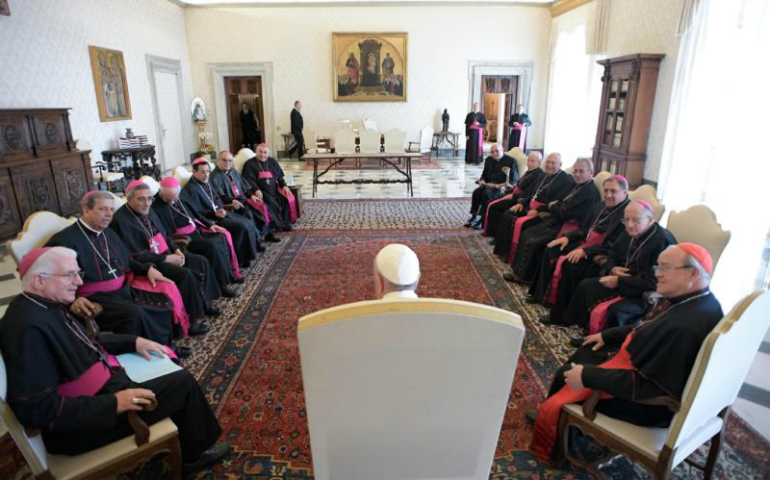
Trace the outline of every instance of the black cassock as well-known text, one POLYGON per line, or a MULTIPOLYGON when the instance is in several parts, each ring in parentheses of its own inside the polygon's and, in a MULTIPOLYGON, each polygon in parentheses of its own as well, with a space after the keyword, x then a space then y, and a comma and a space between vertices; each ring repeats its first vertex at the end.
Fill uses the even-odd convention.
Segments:
POLYGON ((117 414, 117 400, 113 393, 129 388, 144 388, 155 392, 158 405, 154 411, 138 413, 147 424, 153 424, 169 416, 178 428, 184 461, 191 462, 214 443, 221 433, 221 428, 199 385, 189 372, 182 370, 139 384, 132 382, 122 369, 110 368, 103 361, 107 353, 118 354, 135 351, 136 335, 97 333, 95 338, 68 313, 65 306, 28 294, 16 296, 0 323, 0 344, 8 375, 7 401, 18 419, 25 427, 40 430, 48 453, 77 455, 134 434, 125 414, 117 414), (112 375, 95 395, 61 396, 57 389, 62 385, 76 380, 87 370, 101 361, 112 375))
POLYGON ((480 146, 483 138, 483 132, 487 122, 484 114, 480 112, 469 112, 464 122, 466 126, 465 131, 466 139, 465 164, 480 164, 482 160, 482 154, 480 146), (469 127, 475 122, 479 122, 479 129, 473 129, 469 127))
POLYGON ((595 204, 601 202, 601 196, 592 178, 581 184, 575 184, 569 194, 551 206, 546 205, 540 208, 551 215, 540 223, 522 232, 512 265, 513 271, 520 279, 531 281, 539 264, 544 251, 548 243, 555 239, 567 222, 573 222, 577 224, 577 228, 586 228, 590 222, 595 204))
MULTIPOLYGON (((515 147, 519 146, 521 135, 521 130, 514 129, 514 123, 519 123, 524 125, 527 127, 531 126, 531 121, 526 113, 518 114, 520 113, 515 113, 510 116, 509 122, 509 127, 511 127, 508 146, 508 151, 515 147)), ((526 148, 526 138, 525 143, 523 150, 526 148)))
MULTIPOLYGON (((173 307, 169 299, 161 293, 153 293, 131 288, 127 276, 122 286, 112 291, 94 293, 85 297, 103 307, 103 312, 96 318, 96 322, 103 331, 138 335, 163 344, 170 344, 173 321, 173 307)), ((97 233, 79 220, 57 233, 48 241, 47 246, 59 246, 69 248, 77 252, 78 265, 83 272, 84 285, 111 280, 126 275, 130 272, 137 276, 144 276, 152 265, 143 263, 131 257, 125 245, 114 231, 108 228, 97 233)))
POLYGON ((490 205, 487 213, 486 228, 486 234, 492 237, 496 236, 501 217, 506 211, 523 198, 532 196, 545 175, 545 173, 540 167, 533 170, 527 170, 515 185, 514 189, 509 198, 504 199, 490 205))
MULTIPOLYGON (((494 253, 507 261, 512 247, 514 226, 516 219, 527 214, 530 209, 529 205, 532 200, 538 201, 546 206, 549 202, 562 199, 569 193, 575 183, 573 177, 562 170, 556 173, 544 176, 530 196, 520 198, 517 203, 523 205, 523 209, 518 212, 505 211, 501 217, 495 239, 495 246, 494 253)), ((530 220, 523 225, 522 232, 538 224, 541 220, 537 217, 530 220)), ((543 206, 537 211, 546 211, 543 206)))
POLYGON ((257 258, 257 249, 259 234, 253 221, 235 212, 227 212, 225 217, 221 218, 217 217, 215 212, 224 208, 218 196, 211 186, 210 182, 205 184, 198 182, 195 178, 191 178, 180 193, 180 198, 191 207, 193 216, 206 223, 212 222, 228 230, 232 237, 233 243, 240 266, 245 266, 257 258))
MULTIPOLYGON (((491 155, 486 158, 480 179, 489 184, 515 184, 519 177, 517 164, 514 159, 505 153, 499 160, 495 160, 491 155), (507 177, 502 168, 510 168, 507 177)), ((504 194, 500 188, 493 188, 483 184, 476 188, 472 194, 471 215, 483 215, 489 202, 501 197, 504 194)))
POLYGON ((271 225, 274 230, 281 230, 285 229, 291 225, 290 214, 290 208, 288 200, 278 192, 278 188, 287 186, 283 171, 276 159, 269 157, 264 163, 256 158, 250 159, 244 164, 242 177, 252 185, 255 185, 262 193, 264 202, 268 207, 271 221, 271 225), (270 173, 273 178, 259 178, 261 174, 270 173))
POLYGON ((606 346, 596 351, 592 350, 593 344, 579 348, 556 373, 549 394, 549 398, 564 386, 564 372, 570 369, 572 363, 584 365, 581 379, 585 387, 610 393, 614 398, 598 401, 597 411, 633 424, 665 428, 669 426, 674 413, 665 406, 641 404, 636 401, 667 395, 674 401, 681 402, 681 397, 700 349, 704 340, 723 317, 721 306, 712 293, 705 290, 669 300, 661 300, 658 305, 651 307, 643 322, 636 326, 629 325, 606 329, 601 334, 606 346), (632 363, 638 370, 601 369, 596 366, 606 361, 618 351, 628 334, 634 334, 627 348, 632 363))
POLYGON ((562 282, 576 285, 582 278, 588 268, 572 267, 574 265, 583 264, 595 266, 595 273, 600 269, 590 258, 602 251, 606 254, 613 243, 624 230, 624 226, 622 223, 623 213, 630 200, 626 200, 612 208, 607 208, 603 202, 597 202, 594 208, 594 212, 589 226, 570 231, 563 235, 570 241, 563 249, 558 247, 547 248, 536 271, 528 293, 541 303, 548 292, 557 262, 560 256, 567 254, 587 241, 590 233, 604 234, 603 241, 598 245, 583 248, 587 258, 573 264, 565 260, 562 265, 562 280, 559 284, 558 294, 566 295, 567 291, 574 292, 574 286, 571 290, 561 287, 562 282))
POLYGON ((217 167, 212 171, 209 182, 219 197, 222 204, 227 205, 231 204, 233 200, 237 200, 244 205, 241 209, 231 210, 235 213, 251 220, 260 234, 267 234, 270 232, 269 225, 266 224, 264 214, 248 203, 247 199, 253 194, 256 189, 251 183, 243 178, 236 170, 232 169, 226 172, 217 167))
POLYGON ((632 238, 624 230, 610 249, 608 260, 599 273, 599 277, 608 275, 614 266, 629 268, 629 276, 619 277, 617 290, 605 287, 599 282, 599 278, 586 278, 580 282, 569 302, 567 310, 562 319, 557 318, 553 308, 551 312, 551 319, 554 323, 573 324, 584 327, 588 324, 591 310, 600 303, 621 295, 623 299, 609 307, 605 328, 626 324, 639 318, 648 305, 643 296, 643 292, 650 292, 656 289, 656 280, 653 269, 661 252, 670 245, 676 244, 676 240, 670 232, 655 222, 644 234, 632 238))
POLYGON ((205 315, 206 310, 212 305, 212 301, 222 295, 214 277, 210 272, 210 266, 204 256, 186 253, 184 266, 171 265, 163 260, 178 249, 154 211, 150 209, 147 215, 136 214, 127 204, 117 210, 110 225, 121 237, 133 257, 143 263, 151 263, 165 276, 177 285, 192 327, 205 315), (151 247, 151 238, 157 234, 162 235, 168 247, 167 252, 159 253, 151 247))
POLYGON ((230 266, 230 248, 226 237, 222 234, 214 232, 203 232, 191 213, 191 208, 178 198, 173 204, 164 201, 158 193, 152 207, 167 232, 179 233, 179 229, 193 225, 195 232, 184 234, 190 237, 191 241, 186 247, 186 251, 205 257, 211 266, 210 272, 214 275, 220 288, 227 286, 232 282, 233 273, 230 266))
POLYGON ((261 133, 259 130, 255 115, 251 110, 247 110, 247 112, 240 111, 240 117, 243 141, 243 146, 253 149, 259 144, 261 143, 261 133))

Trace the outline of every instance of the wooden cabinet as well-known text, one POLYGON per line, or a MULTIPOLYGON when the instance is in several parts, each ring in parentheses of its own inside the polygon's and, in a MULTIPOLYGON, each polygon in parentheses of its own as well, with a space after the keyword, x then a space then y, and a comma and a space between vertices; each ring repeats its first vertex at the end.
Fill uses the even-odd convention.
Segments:
POLYGON ((24 220, 33 213, 40 210, 48 210, 64 216, 76 214, 79 209, 78 202, 85 192, 93 188, 89 151, 78 151, 73 140, 68 115, 68 109, 17 109, 13 110, 0 110, 0 238, 9 237, 21 230, 24 220))
POLYGON ((596 140, 593 150, 593 160, 596 172, 604 170, 625 176, 632 188, 638 187, 642 182, 647 145, 651 121, 660 62, 665 55, 649 54, 637 54, 598 61, 604 68, 602 96, 596 140))

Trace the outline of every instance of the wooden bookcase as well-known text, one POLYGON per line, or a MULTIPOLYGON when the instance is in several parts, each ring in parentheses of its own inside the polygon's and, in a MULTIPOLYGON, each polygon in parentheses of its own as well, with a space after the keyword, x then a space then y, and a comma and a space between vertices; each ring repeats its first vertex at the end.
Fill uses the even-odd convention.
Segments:
POLYGON ((596 172, 604 170, 625 176, 628 180, 631 188, 637 188, 642 182, 642 178, 660 63, 665 55, 653 54, 636 54, 598 61, 604 68, 602 96, 596 140, 593 150, 593 160, 596 172))

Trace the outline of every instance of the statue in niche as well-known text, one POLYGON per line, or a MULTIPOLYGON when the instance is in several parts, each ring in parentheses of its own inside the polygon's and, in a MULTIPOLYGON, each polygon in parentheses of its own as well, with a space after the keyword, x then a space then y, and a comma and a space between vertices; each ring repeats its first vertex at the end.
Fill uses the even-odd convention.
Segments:
POLYGON ((449 122, 450 117, 446 108, 444 111, 441 118, 442 118, 442 132, 448 132, 449 122))

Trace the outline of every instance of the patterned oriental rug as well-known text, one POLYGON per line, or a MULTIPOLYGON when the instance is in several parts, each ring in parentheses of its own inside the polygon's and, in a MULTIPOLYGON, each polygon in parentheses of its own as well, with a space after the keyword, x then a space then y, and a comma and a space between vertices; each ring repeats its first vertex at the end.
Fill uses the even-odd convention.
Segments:
MULTIPOLYGON (((542 307, 525 304, 525 290, 501 279, 508 267, 493 256, 485 238, 461 226, 466 216, 469 199, 417 200, 308 200, 298 227, 279 244, 270 247, 259 264, 248 271, 249 278, 236 301, 220 302, 225 314, 213 321, 215 328, 206 336, 187 339, 186 343, 195 348, 195 357, 184 363, 199 379, 234 449, 229 459, 207 472, 202 472, 195 478, 313 479, 312 461, 303 392, 296 328, 298 317, 327 307, 373 298, 373 286, 370 267, 378 250, 390 242, 408 244, 420 256, 422 275, 418 293, 421 297, 443 297, 482 303, 517 312, 523 317, 527 331, 489 479, 586 479, 589 475, 566 464, 563 471, 540 462, 528 451, 532 430, 524 415, 544 399, 553 373, 571 352, 566 340, 571 332, 565 328, 544 327, 535 320, 543 313, 542 307)), ((737 416, 730 416, 716 478, 768 478, 770 474, 770 445, 737 416)), ((7 438, 0 446, 4 461, 0 463, 0 478, 13 477, 10 462, 18 465, 19 455, 8 448, 7 438)), ((162 468, 156 460, 131 476, 137 478, 160 477, 162 468)), ((613 478, 644 477, 645 471, 628 467, 614 473, 613 478)), ((674 478, 701 478, 698 470, 681 466, 675 470, 674 478)), ((704 460, 703 451, 694 455, 704 460)))

